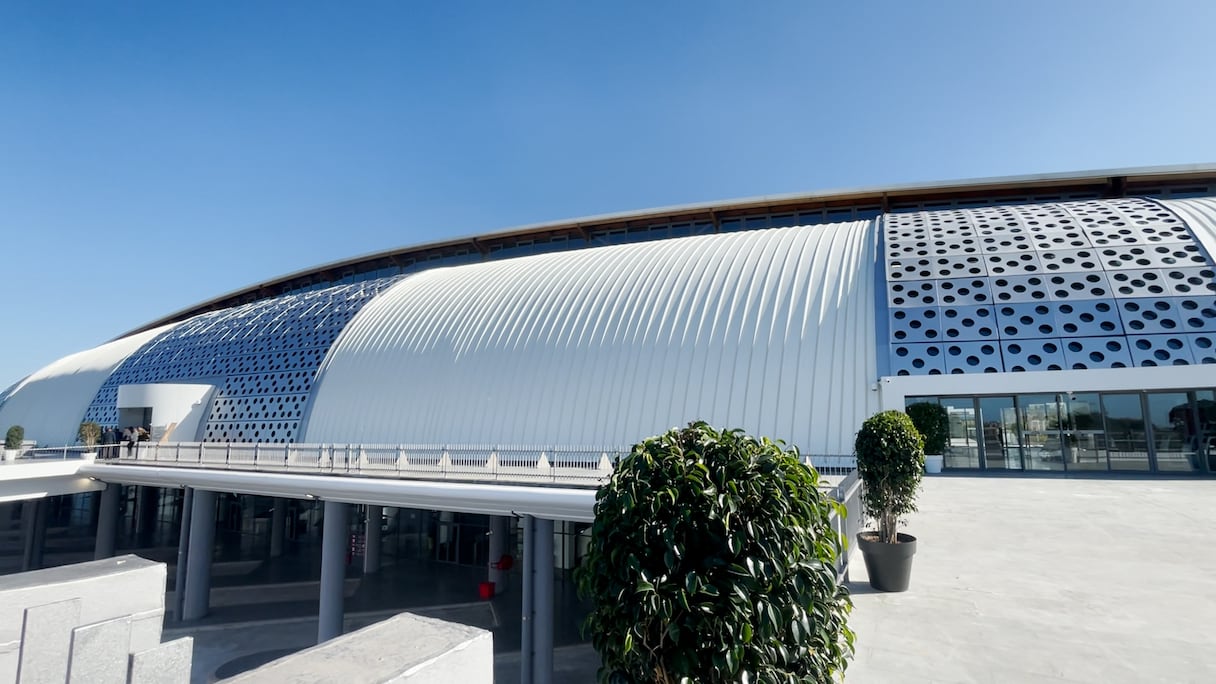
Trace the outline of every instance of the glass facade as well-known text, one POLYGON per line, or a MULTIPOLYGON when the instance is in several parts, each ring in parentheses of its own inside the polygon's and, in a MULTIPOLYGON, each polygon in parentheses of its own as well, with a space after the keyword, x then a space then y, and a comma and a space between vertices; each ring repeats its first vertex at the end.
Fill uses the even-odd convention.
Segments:
POLYGON ((905 405, 920 402, 938 403, 946 409, 950 422, 950 437, 945 456, 946 468, 1003 471, 1107 472, 1216 473, 1216 389, 1192 390, 1048 393, 1009 395, 907 397, 905 405))

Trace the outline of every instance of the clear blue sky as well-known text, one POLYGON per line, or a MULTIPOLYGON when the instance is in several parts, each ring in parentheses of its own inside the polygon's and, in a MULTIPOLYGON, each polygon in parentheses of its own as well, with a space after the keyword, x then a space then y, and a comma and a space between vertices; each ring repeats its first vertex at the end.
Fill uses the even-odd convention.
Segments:
POLYGON ((5 2, 0 11, 0 389, 64 354, 82 350, 192 303, 288 272, 367 252, 558 218, 753 195, 985 176, 1216 161, 1216 74, 1211 44, 1216 2, 1193 2, 625 2, 328 2, 5 2))

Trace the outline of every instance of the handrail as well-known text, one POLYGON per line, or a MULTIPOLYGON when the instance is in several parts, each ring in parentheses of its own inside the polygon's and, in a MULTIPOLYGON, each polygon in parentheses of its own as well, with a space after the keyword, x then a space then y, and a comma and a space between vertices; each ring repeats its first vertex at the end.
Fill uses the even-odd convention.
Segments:
MULTIPOLYGON (((141 442, 134 444, 97 446, 99 464, 152 464, 171 467, 193 467, 372 477, 597 487, 610 476, 615 462, 630 451, 631 447, 611 446, 557 445, 351 444, 174 442, 170 443, 141 442)), ((850 457, 839 456, 803 457, 804 463, 818 468, 828 488, 855 469, 850 457)))

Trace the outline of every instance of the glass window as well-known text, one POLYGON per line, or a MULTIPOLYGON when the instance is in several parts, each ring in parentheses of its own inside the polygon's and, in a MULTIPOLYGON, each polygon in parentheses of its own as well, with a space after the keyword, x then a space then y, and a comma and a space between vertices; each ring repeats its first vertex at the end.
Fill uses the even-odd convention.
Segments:
POLYGON ((977 440, 975 402, 972 397, 949 397, 940 399, 942 406, 946 408, 950 423, 950 437, 945 454, 944 465, 951 468, 979 468, 979 449, 977 440))
POLYGON ((1200 448, 1200 434, 1193 405, 1188 394, 1180 392, 1168 393, 1148 393, 1147 403, 1157 470, 1171 472, 1188 472, 1198 470, 1200 466, 1197 453, 1200 448))
POLYGON ((1021 442, 1018 417, 1012 396, 999 396, 997 397, 982 397, 979 401, 983 443, 984 465, 985 469, 1021 469, 1021 442))
POLYGON ((1061 439, 1064 463, 1067 470, 1108 470, 1108 465, 1100 401, 1097 393, 1071 393, 1061 395, 1061 439))
POLYGON ((1026 470, 1037 470, 1058 471, 1064 469, 1061 426, 1061 395, 1057 394, 1018 395, 1026 470))
POLYGON ((1148 448, 1146 423, 1142 409, 1140 393, 1128 393, 1124 394, 1102 394, 1103 417, 1106 430, 1106 443, 1112 470, 1148 470, 1150 466, 1148 448))

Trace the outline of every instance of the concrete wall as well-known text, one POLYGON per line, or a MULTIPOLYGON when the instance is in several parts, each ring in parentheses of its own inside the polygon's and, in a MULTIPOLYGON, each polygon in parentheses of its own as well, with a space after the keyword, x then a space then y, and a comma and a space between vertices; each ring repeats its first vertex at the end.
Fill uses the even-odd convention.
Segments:
POLYGON ((83 682, 98 683, 185 682, 189 680, 192 640, 185 639, 161 645, 166 573, 165 565, 129 555, 78 564, 0 577, 0 682, 83 682))
POLYGON ((493 649, 492 634, 486 630, 404 613, 270 663, 251 671, 226 680, 230 684, 270 684, 330 681, 357 684, 456 682, 460 684, 493 684, 493 649))

